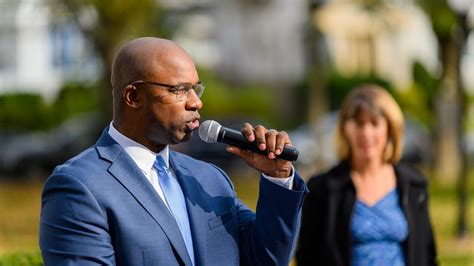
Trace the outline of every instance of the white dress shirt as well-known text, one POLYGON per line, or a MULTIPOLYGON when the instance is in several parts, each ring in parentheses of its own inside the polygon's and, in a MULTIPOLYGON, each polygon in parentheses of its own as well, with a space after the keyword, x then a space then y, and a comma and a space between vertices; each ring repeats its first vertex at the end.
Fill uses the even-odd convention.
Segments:
MULTIPOLYGON (((113 126, 113 122, 111 122, 108 130, 108 134, 120 145, 121 145, 136 164, 151 184, 162 200, 167 205, 164 195, 158 180, 157 172, 153 165, 157 155, 161 155, 163 158, 167 166, 170 170, 176 179, 173 169, 169 168, 169 147, 168 145, 158 153, 153 152, 146 147, 132 140, 121 133, 113 126)), ((268 176, 262 173, 262 176, 272 182, 292 190, 294 175, 294 169, 292 165, 291 177, 285 178, 277 178, 268 176)))

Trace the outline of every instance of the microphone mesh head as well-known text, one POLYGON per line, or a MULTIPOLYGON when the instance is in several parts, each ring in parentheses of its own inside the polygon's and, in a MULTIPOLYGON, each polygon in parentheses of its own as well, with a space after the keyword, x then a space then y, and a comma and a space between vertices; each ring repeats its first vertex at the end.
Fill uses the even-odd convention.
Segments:
POLYGON ((221 126, 219 123, 213 120, 207 120, 203 122, 202 122, 199 128, 199 135, 201 139, 205 142, 209 143, 213 143, 217 142, 218 136, 221 126))

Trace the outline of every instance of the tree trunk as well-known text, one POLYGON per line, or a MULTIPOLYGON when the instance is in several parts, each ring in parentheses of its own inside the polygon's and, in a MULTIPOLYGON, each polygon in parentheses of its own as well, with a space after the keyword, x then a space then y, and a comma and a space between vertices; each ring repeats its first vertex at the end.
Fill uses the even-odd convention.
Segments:
POLYGON ((451 183, 455 182, 461 172, 463 160, 461 143, 463 134, 462 125, 462 112, 463 108, 462 95, 462 91, 460 81, 460 60, 461 44, 459 36, 453 35, 448 39, 440 41, 441 57, 443 69, 443 73, 439 87, 438 94, 435 100, 435 118, 436 122, 435 133, 435 146, 436 152, 434 156, 435 159, 434 172, 435 177, 445 184, 451 183))
POLYGON ((309 70, 308 75, 309 75, 308 80, 309 91, 308 96, 308 120, 310 125, 314 127, 319 119, 329 110, 327 93, 326 89, 327 75, 325 71, 327 68, 324 57, 327 50, 324 44, 323 37, 319 31, 312 26, 308 33, 308 40, 307 49, 309 70))

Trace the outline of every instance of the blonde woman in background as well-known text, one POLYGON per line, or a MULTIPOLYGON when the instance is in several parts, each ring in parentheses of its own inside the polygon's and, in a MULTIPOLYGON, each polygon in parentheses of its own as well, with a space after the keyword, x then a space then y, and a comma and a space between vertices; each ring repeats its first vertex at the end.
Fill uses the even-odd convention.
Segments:
POLYGON ((375 85, 369 84, 354 88, 346 98, 340 111, 336 134, 337 151, 341 162, 329 171, 311 178, 308 184, 310 192, 304 203, 301 231, 296 255, 297 265, 408 265, 413 266, 436 265, 436 251, 428 209, 427 181, 425 177, 416 170, 399 162, 402 152, 404 129, 404 119, 399 106, 387 91, 375 85))

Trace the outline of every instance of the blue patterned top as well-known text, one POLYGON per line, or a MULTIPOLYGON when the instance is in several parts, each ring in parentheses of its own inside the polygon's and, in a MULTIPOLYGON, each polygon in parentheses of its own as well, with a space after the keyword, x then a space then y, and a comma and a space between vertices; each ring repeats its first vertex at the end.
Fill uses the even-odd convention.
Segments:
POLYGON ((401 243, 408 237, 408 228, 406 219, 399 203, 399 195, 398 190, 394 189, 371 207, 358 200, 356 202, 351 224, 352 244, 352 266, 362 265, 367 266, 383 265, 404 266, 405 262, 401 243))

